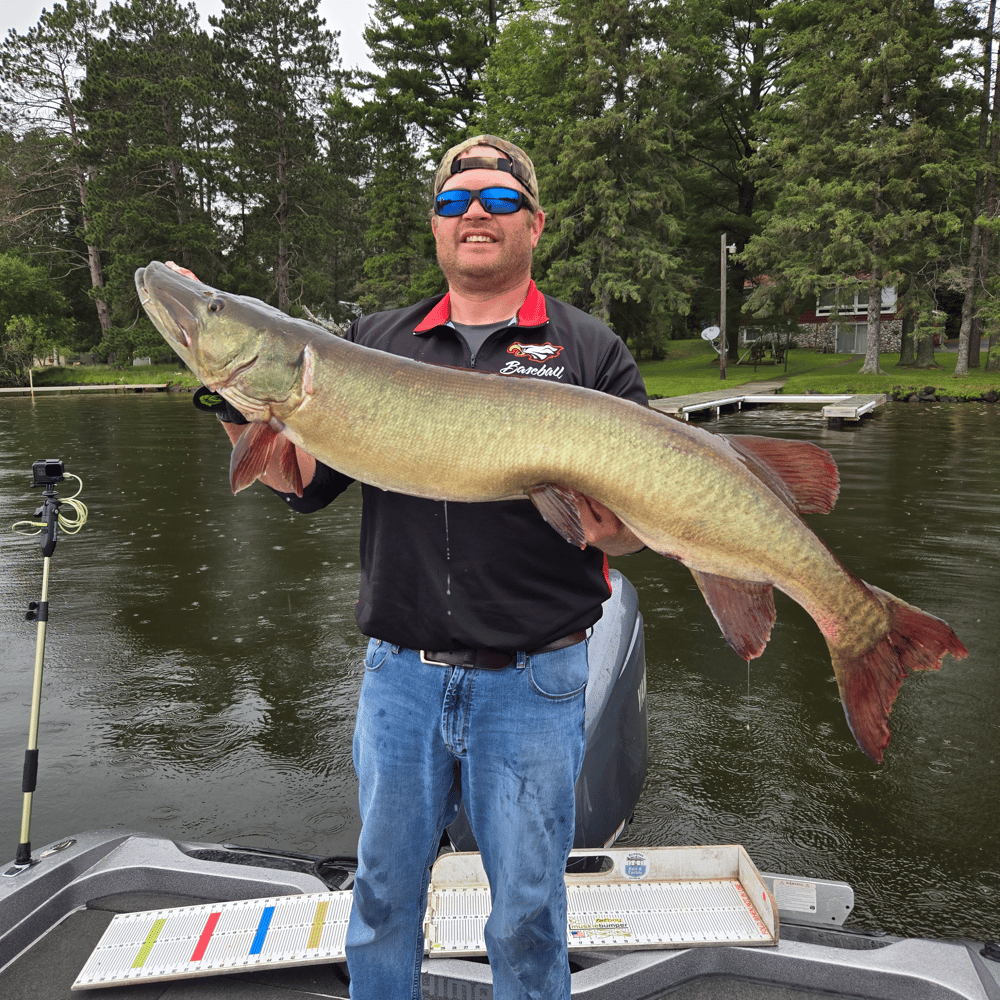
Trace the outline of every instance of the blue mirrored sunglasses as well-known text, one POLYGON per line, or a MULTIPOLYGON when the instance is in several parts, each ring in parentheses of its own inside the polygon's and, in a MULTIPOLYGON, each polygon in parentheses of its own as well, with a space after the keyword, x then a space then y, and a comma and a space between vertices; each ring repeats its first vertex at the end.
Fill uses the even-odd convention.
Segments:
POLYGON ((447 217, 454 217, 462 215, 468 210, 474 198, 478 200, 485 211, 490 214, 499 215, 515 213, 527 204, 527 198, 522 192, 508 187, 497 186, 474 190, 455 188, 442 191, 435 198, 434 206, 436 215, 447 217))

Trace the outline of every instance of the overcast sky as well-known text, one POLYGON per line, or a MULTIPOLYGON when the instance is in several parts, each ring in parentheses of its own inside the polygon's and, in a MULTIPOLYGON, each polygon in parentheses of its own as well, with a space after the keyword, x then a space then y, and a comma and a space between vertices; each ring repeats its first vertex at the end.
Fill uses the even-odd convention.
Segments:
MULTIPOLYGON (((359 67, 366 69, 374 68, 368 59, 362 32, 369 17, 369 4, 363 0, 319 0, 319 15, 325 19, 328 28, 340 32, 339 44, 343 68, 359 67)), ((22 33, 36 24, 43 9, 53 7, 52 0, 0 0, 0 38, 6 38, 10 28, 22 33)), ((221 14, 223 0, 194 0, 200 14, 203 28, 209 29, 208 16, 221 14)), ((108 6, 107 0, 100 0, 99 6, 103 8, 108 6)))

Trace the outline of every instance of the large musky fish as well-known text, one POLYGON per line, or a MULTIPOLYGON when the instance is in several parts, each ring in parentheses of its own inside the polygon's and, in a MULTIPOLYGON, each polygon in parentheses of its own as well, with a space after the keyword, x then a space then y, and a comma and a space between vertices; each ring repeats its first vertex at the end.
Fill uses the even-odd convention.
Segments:
POLYGON ((141 303, 159 331, 205 385, 221 394, 251 421, 232 451, 231 480, 235 492, 251 484, 267 469, 281 469, 289 492, 302 492, 292 443, 335 469, 376 487, 432 499, 473 502, 529 497, 566 541, 584 546, 576 495, 591 496, 610 509, 649 547, 688 566, 730 646, 746 661, 763 653, 775 616, 772 588, 777 587, 809 611, 827 641, 849 726, 863 752, 879 762, 889 741, 888 715, 902 681, 913 670, 938 669, 945 653, 964 658, 968 651, 946 623, 855 577, 821 541, 800 515, 832 510, 839 486, 835 463, 827 452, 807 442, 713 434, 634 403, 581 387, 432 366, 353 344, 254 299, 221 292, 156 262, 135 273, 141 303))

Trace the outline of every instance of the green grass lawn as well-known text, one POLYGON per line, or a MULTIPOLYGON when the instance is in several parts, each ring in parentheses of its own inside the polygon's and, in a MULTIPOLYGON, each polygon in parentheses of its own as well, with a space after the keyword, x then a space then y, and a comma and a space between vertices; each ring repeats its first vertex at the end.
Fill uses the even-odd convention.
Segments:
POLYGON ((109 365, 82 365, 70 367, 49 367, 33 370, 34 386, 48 386, 156 384, 168 383, 196 387, 200 384, 199 380, 185 368, 178 364, 117 367, 109 365))
MULTIPOLYGON (((786 370, 783 365, 728 364, 726 381, 720 380, 717 354, 709 344, 700 340, 671 341, 667 357, 660 361, 640 363, 639 367, 651 397, 667 397, 734 388, 757 381, 781 381, 787 394, 802 394, 809 391, 833 394, 883 392, 903 397, 927 386, 934 386, 939 394, 963 398, 977 398, 991 389, 1000 394, 1000 373, 986 373, 981 368, 964 378, 954 377, 956 352, 939 351, 936 356, 939 369, 898 368, 898 355, 884 353, 880 359, 885 375, 858 375, 864 359, 849 355, 819 354, 807 349, 791 349, 786 370)), ((35 386, 169 383, 195 388, 200 381, 182 366, 170 364, 119 368, 107 365, 93 365, 36 369, 33 376, 35 386)))
POLYGON ((1000 372, 985 373, 980 367, 967 377, 956 378, 954 372, 957 353, 940 351, 935 355, 939 368, 923 369, 898 367, 898 354, 882 354, 880 363, 885 375, 858 375, 864 359, 853 355, 819 354, 806 348, 789 351, 788 365, 760 365, 727 363, 727 379, 720 380, 716 351, 703 340, 670 342, 668 355, 663 361, 641 362, 639 367, 651 396, 666 397, 739 387, 751 382, 782 381, 784 393, 803 394, 808 391, 832 394, 855 393, 888 393, 898 396, 906 396, 927 386, 934 386, 939 394, 961 398, 978 398, 991 389, 1000 394, 1000 372))

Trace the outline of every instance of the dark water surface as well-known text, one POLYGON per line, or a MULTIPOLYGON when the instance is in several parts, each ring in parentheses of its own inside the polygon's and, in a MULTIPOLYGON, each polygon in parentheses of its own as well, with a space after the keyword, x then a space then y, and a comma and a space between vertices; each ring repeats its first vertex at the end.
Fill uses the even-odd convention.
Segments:
MULTIPOLYGON (((21 771, 29 711, 36 628, 23 620, 26 604, 40 594, 42 561, 37 541, 11 533, 10 524, 32 516, 41 494, 28 488, 32 460, 55 457, 83 479, 90 518, 80 535, 61 538, 53 558, 33 844, 96 827, 132 828, 184 839, 227 840, 320 853, 354 852, 358 828, 350 747, 363 644, 354 624, 359 496, 356 486, 335 505, 312 517, 295 516, 259 486, 233 498, 227 488, 228 442, 213 420, 195 412, 187 395, 78 396, 0 400, 0 839, 0 854, 12 859, 19 837, 21 771)), ((721 419, 718 429, 813 440, 835 453, 843 483, 836 511, 811 522, 847 565, 865 579, 949 621, 971 651, 967 659, 905 682, 890 720, 893 736, 883 766, 873 765, 856 747, 844 721, 825 643, 801 608, 778 594, 778 621, 766 653, 748 668, 729 651, 686 569, 648 553, 615 561, 638 588, 647 629, 650 774, 627 844, 742 843, 761 869, 848 880, 856 889, 858 922, 900 934, 1000 937, 1000 480, 1000 407, 897 404, 856 430, 828 431, 815 411, 767 409, 721 419)))

